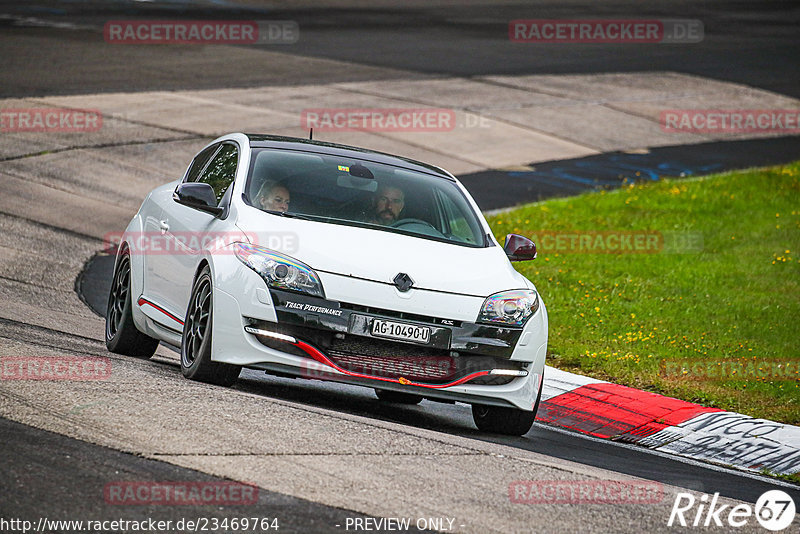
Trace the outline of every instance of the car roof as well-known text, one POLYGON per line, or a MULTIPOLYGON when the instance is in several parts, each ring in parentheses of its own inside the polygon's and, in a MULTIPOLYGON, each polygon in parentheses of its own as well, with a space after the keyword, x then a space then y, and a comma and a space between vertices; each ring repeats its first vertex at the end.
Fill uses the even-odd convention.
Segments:
POLYGON ((249 138, 251 148, 276 148, 318 153, 322 154, 355 158, 404 168, 432 174, 454 182, 454 177, 444 170, 436 166, 415 160, 381 152, 352 146, 293 137, 261 134, 245 134, 249 138))

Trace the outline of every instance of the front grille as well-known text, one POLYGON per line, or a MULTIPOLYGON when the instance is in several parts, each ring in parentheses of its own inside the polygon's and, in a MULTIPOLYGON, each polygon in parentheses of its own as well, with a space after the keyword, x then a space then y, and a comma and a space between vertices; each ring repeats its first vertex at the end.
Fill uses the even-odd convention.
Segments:
MULTIPOLYGON (((450 351, 355 336, 348 336, 344 339, 334 339, 327 351, 328 356, 338 365, 349 371, 374 376, 397 379, 402 378, 436 384, 451 382, 475 372, 499 368, 519 370, 523 367, 516 362, 484 356, 452 353, 450 351)), ((504 384, 510 382, 515 377, 499 376, 484 376, 471 380, 470 384, 480 380, 486 385, 504 384)))
POLYGON ((329 350, 328 355, 338 366, 351 372, 377 377, 397 379, 402 378, 418 381, 433 382, 450 382, 456 369, 452 358, 412 357, 389 357, 369 356, 341 353, 329 350))
POLYGON ((457 373, 457 366, 449 351, 356 336, 348 336, 344 339, 334 339, 327 351, 328 356, 339 366, 349 371, 372 376, 397 379, 402 378, 432 382, 449 382, 457 373))
POLYGON ((441 357, 450 356, 450 352, 447 350, 432 348, 408 343, 397 342, 353 335, 348 335, 343 339, 333 339, 328 350, 344 353, 361 354, 379 357, 441 357))

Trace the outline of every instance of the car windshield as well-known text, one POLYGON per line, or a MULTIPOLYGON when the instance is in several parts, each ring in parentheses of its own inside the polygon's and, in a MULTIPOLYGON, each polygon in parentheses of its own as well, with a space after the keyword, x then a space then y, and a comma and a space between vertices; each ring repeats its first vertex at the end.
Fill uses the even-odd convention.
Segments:
POLYGON ((254 149, 244 194, 245 201, 253 206, 273 214, 308 219, 327 223, 366 227, 466 246, 485 247, 490 245, 476 214, 460 189, 452 181, 424 173, 379 163, 342 156, 272 149, 254 149))

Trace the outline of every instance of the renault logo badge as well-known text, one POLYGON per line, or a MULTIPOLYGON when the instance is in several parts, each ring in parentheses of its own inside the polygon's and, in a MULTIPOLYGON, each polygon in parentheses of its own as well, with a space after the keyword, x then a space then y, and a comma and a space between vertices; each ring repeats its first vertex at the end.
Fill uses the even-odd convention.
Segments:
POLYGON ((402 292, 406 292, 413 286, 414 282, 408 274, 404 273, 398 273, 393 280, 395 286, 402 292))

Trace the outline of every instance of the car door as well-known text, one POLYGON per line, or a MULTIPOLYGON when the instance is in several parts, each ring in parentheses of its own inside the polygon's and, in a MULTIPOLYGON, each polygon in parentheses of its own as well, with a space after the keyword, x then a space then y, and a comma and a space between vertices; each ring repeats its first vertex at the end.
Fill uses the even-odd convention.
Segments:
MULTIPOLYGON (((164 209, 160 223, 166 237, 166 243, 170 253, 159 255, 160 286, 158 292, 164 306, 177 317, 184 318, 187 307, 194 275, 202 256, 202 250, 216 239, 223 237, 233 228, 233 223, 208 213, 170 200, 164 209)), ((198 173, 191 167, 184 181, 204 182, 212 186, 220 207, 229 202, 230 194, 226 195, 234 181, 239 160, 240 152, 237 145, 231 142, 225 142, 213 147, 213 152, 197 155, 207 159, 198 173)))
MULTIPOLYGON (((169 226, 165 213, 172 211, 173 197, 173 190, 160 188, 150 196, 151 205, 144 226, 142 257, 144 271, 145 275, 144 280, 143 295, 160 308, 165 309, 174 314, 177 310, 171 307, 167 302, 170 285, 168 274, 172 264, 172 259, 168 257, 172 247, 171 236, 168 232, 169 226)), ((219 148, 219 144, 214 144, 197 154, 187 169, 182 181, 196 181, 213 156, 219 148)), ((167 320, 167 316, 156 312, 152 317, 161 323, 177 329, 180 325, 175 321, 167 320)))

